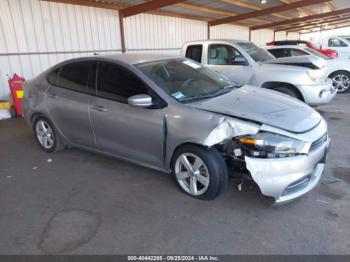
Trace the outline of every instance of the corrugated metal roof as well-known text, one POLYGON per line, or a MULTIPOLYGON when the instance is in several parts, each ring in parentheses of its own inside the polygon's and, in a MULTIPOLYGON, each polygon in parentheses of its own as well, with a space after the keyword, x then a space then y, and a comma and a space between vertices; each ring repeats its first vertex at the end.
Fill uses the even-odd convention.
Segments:
MULTIPOLYGON (((159 10, 181 15, 187 15, 201 17, 213 20, 229 16, 224 13, 220 13, 220 11, 236 14, 250 13, 257 10, 285 4, 287 2, 280 0, 269 0, 263 5, 260 0, 238 0, 236 4, 223 0, 189 0, 181 3, 169 6, 159 9, 159 10), (194 8, 197 6, 207 8, 207 10, 201 10, 194 8), (186 4, 191 6, 185 7, 186 4), (245 3, 248 6, 244 6, 245 3), (213 9, 211 13, 210 9, 213 9)), ((295 9, 274 14, 261 16, 238 22, 252 26, 271 22, 275 22, 291 18, 299 18, 297 17, 313 14, 317 14, 330 11, 330 8, 325 4, 318 4, 316 5, 308 6, 301 8, 295 9)), ((131 6, 146 2, 148 1, 134 0, 97 0, 97 1, 113 3, 122 3, 131 6)), ((334 7, 338 9, 350 7, 350 0, 334 0, 330 2, 334 7)), ((288 0, 289 3, 295 2, 301 0, 288 0)))
POLYGON ((160 10, 170 12, 172 12, 184 14, 197 16, 206 17, 213 19, 217 19, 225 17, 225 16, 212 13, 203 12, 191 9, 189 9, 174 5, 170 6, 168 6, 160 9, 160 10))

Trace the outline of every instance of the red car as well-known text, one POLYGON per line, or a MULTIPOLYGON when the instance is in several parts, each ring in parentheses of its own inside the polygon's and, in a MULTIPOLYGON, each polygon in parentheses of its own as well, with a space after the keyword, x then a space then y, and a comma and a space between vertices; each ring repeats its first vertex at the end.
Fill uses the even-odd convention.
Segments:
POLYGON ((314 49, 330 58, 337 58, 338 56, 338 55, 337 51, 330 49, 320 49, 315 47, 312 42, 308 41, 300 40, 284 40, 280 41, 273 41, 266 44, 271 46, 274 45, 280 46, 278 45, 293 45, 306 46, 310 48, 314 49))

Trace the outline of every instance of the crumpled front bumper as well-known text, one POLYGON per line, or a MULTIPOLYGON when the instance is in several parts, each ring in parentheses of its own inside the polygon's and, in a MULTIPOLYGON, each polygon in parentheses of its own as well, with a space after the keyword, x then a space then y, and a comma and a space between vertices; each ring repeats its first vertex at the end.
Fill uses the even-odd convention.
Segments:
POLYGON ((332 85, 332 80, 328 78, 325 83, 321 83, 312 85, 299 85, 297 86, 298 88, 301 92, 305 101, 308 105, 315 106, 317 106, 329 103, 335 97, 337 93, 337 89, 332 85))
POLYGON ((323 171, 327 154, 330 144, 330 139, 328 136, 326 141, 323 145, 306 155, 291 157, 268 159, 245 157, 246 166, 252 177, 259 187, 263 195, 275 198, 275 203, 279 204, 286 203, 303 195, 310 191, 316 186, 319 181, 323 171))

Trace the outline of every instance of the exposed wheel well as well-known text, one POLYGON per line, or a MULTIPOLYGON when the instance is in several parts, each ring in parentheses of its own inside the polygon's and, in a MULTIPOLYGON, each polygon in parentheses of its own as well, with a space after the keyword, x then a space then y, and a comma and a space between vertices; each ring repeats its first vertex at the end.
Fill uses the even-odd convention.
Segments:
POLYGON ((293 85, 288 83, 280 82, 265 82, 261 87, 272 90, 275 88, 280 87, 284 87, 288 88, 292 90, 297 94, 299 99, 303 101, 305 101, 302 94, 301 93, 298 88, 297 88, 293 85))
POLYGON ((171 163, 169 163, 171 167, 171 165, 174 160, 174 155, 176 154, 177 150, 179 150, 181 147, 189 145, 196 146, 204 148, 210 148, 203 145, 195 143, 190 142, 186 142, 184 143, 183 143, 179 145, 173 150, 170 162, 171 163))
POLYGON ((39 113, 34 113, 31 117, 31 121, 30 122, 32 126, 33 126, 37 118, 41 117, 45 117, 46 118, 43 114, 39 113))
POLYGON ((341 73, 342 72, 347 74, 350 75, 350 72, 346 70, 338 70, 336 71, 335 71, 328 75, 330 76, 327 77, 331 78, 338 73, 341 73))

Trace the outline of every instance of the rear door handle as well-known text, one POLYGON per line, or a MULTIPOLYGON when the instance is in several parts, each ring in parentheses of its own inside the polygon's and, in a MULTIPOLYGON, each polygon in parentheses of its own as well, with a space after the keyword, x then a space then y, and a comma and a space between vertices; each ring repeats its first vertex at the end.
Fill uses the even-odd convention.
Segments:
POLYGON ((50 92, 47 93, 48 97, 49 97, 53 99, 57 98, 57 95, 53 93, 48 93, 50 92))
POLYGON ((99 105, 93 105, 90 107, 94 110, 101 112, 105 112, 108 110, 104 107, 99 105))

